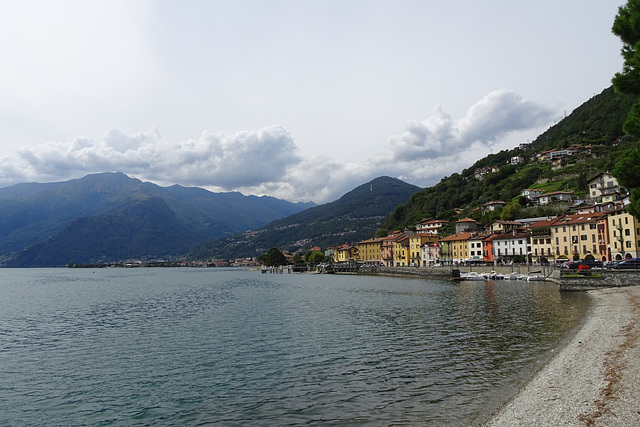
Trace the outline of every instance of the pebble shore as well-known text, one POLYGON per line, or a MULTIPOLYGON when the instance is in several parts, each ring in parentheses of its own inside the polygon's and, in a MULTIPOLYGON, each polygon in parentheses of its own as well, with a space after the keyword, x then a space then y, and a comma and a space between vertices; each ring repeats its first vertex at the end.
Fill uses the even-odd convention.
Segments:
POLYGON ((512 398, 503 405, 483 426, 487 427, 512 426, 640 426, 640 285, 622 288, 611 288, 588 292, 593 298, 593 305, 582 326, 536 375, 512 398))

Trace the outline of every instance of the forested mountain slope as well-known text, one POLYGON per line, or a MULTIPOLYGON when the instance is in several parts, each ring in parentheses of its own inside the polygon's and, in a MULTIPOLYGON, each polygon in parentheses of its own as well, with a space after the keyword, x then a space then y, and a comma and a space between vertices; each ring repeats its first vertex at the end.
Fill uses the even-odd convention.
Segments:
POLYGON ((458 217, 453 210, 457 208, 465 209, 465 215, 470 215, 473 209, 487 202, 497 200, 509 202, 518 197, 522 190, 534 186, 551 191, 573 191, 578 195, 585 193, 587 180, 598 172, 610 170, 632 143, 622 130, 622 126, 628 113, 636 98, 619 94, 609 87, 577 108, 569 115, 536 138, 526 152, 517 148, 489 155, 479 160, 469 168, 442 179, 438 184, 424 189, 412 195, 406 204, 399 205, 385 220, 376 235, 384 235, 389 231, 413 226, 419 220, 426 217, 454 220, 458 217), (590 154, 579 155, 563 168, 556 171, 552 170, 550 163, 535 161, 535 154, 546 150, 567 148, 574 145, 591 146, 590 154), (486 174, 481 180, 474 177, 477 169, 498 166, 499 172, 486 174), (510 158, 518 155, 524 157, 524 162, 515 166, 509 164, 510 158))

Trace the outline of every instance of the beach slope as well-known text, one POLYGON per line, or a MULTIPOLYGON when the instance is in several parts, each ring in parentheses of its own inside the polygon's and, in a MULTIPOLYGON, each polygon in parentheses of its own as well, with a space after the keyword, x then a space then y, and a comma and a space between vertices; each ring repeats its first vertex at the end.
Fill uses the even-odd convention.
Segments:
POLYGON ((604 289, 590 292, 593 298, 593 307, 581 328, 568 342, 532 379, 529 383, 504 405, 483 426, 640 426, 640 286, 633 287, 604 289))

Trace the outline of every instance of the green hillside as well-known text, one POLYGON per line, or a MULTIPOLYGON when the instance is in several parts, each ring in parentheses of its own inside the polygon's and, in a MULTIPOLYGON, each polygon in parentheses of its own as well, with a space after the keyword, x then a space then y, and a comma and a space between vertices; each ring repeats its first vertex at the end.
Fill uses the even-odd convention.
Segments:
MULTIPOLYGON (((463 215, 486 221, 476 208, 487 202, 499 200, 506 202, 516 201, 523 189, 535 187, 547 191, 572 191, 579 197, 585 194, 588 179, 600 172, 610 170, 626 150, 632 146, 632 140, 622 131, 622 125, 636 98, 618 94, 610 87, 587 101, 562 120, 543 133, 531 143, 530 149, 525 151, 517 148, 489 155, 463 171, 444 178, 436 185, 424 189, 412 195, 406 204, 400 205, 385 219, 376 235, 385 235, 388 231, 410 227, 422 218, 431 217, 448 220, 457 219, 456 208, 463 209, 463 215), (578 155, 560 169, 553 171, 550 163, 537 161, 534 154, 546 150, 591 145, 590 153, 578 155), (476 169, 499 166, 499 172, 486 174, 481 181, 474 176, 476 169), (512 156, 522 156, 525 161, 515 166, 508 164, 512 156)), ((503 212, 503 216, 515 217, 533 215, 543 216, 550 213, 539 207, 538 211, 529 209, 509 213, 503 212)))
POLYGON ((367 239, 374 235, 382 220, 400 203, 405 203, 410 195, 418 191, 418 187, 390 177, 379 177, 352 190, 334 202, 311 208, 296 214, 271 222, 259 230, 217 240, 200 246, 189 254, 189 259, 231 258, 257 256, 275 246, 284 251, 306 250, 314 246, 326 247, 367 239))

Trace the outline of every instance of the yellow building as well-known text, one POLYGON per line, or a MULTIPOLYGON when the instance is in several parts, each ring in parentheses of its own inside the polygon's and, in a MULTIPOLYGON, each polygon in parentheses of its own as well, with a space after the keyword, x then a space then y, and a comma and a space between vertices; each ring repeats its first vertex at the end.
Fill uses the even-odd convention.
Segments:
POLYGON ((610 260, 619 260, 639 257, 640 249, 639 250, 640 227, 638 220, 626 211, 626 208, 621 208, 608 212, 607 222, 609 235, 609 242, 608 247, 610 250, 610 260))
POLYGON ((334 257, 334 261, 336 262, 357 261, 358 248, 352 245, 344 244, 335 248, 334 257))
POLYGON ((421 262, 421 247, 426 243, 438 242, 438 238, 435 234, 417 233, 409 236, 409 249, 410 265, 420 266, 421 262))
POLYGON ((529 226, 530 235, 529 239, 530 243, 530 250, 531 262, 544 264, 549 263, 554 261, 556 257, 555 248, 552 232, 552 225, 555 219, 537 221, 529 226))
POLYGON ((409 236, 404 235, 400 238, 394 241, 395 248, 394 251, 394 266, 409 266, 410 262, 409 240, 409 236))
POLYGON ((469 258, 469 240, 473 234, 469 232, 462 232, 453 234, 440 239, 439 241, 441 246, 441 260, 444 262, 448 262, 459 263, 464 261, 469 258))
POLYGON ((381 251, 383 238, 375 238, 373 239, 366 240, 357 243, 358 249, 358 261, 363 263, 378 262, 382 263, 381 251))
POLYGON ((600 212, 601 213, 589 213, 570 215, 564 215, 556 219, 551 225, 552 239, 555 249, 557 259, 583 259, 589 257, 596 259, 601 259, 598 237, 598 228, 597 224, 600 219, 605 218, 608 214, 600 212))

